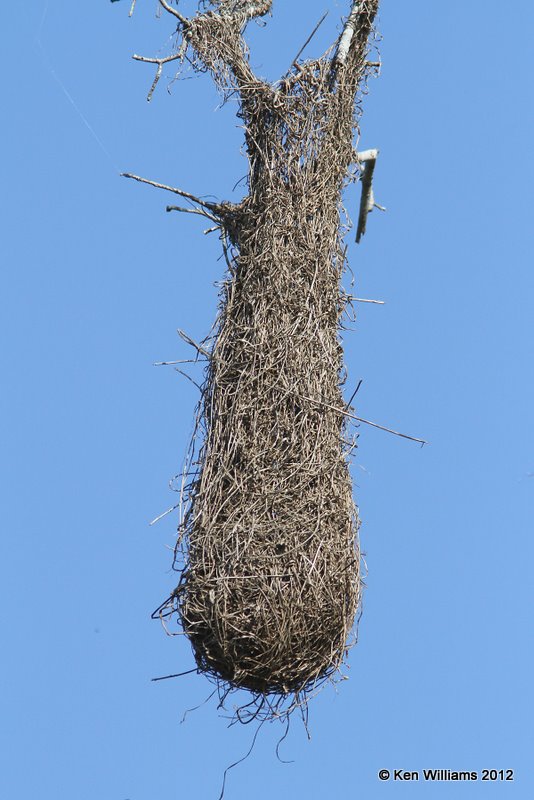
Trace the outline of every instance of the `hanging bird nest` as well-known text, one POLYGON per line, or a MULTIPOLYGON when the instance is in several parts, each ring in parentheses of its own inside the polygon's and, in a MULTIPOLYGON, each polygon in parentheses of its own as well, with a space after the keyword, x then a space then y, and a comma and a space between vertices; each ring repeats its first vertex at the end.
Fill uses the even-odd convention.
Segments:
POLYGON ((341 396, 345 375, 340 334, 341 317, 349 300, 341 286, 345 260, 342 189, 360 170, 352 141, 359 114, 358 98, 371 67, 366 60, 378 0, 353 3, 351 14, 336 45, 323 58, 296 64, 274 85, 257 78, 250 67, 242 34, 245 22, 270 10, 271 3, 217 3, 217 9, 177 23, 183 37, 180 58, 187 53, 195 66, 210 71, 224 91, 237 93, 249 160, 248 193, 241 203, 207 203, 196 198, 197 208, 219 226, 227 265, 214 332, 196 348, 206 362, 194 440, 184 478, 175 568, 181 572, 179 585, 157 612, 165 620, 175 613, 192 646, 198 669, 227 688, 252 691, 254 714, 267 705, 269 717, 303 704, 316 686, 340 670, 360 603, 361 583, 357 509, 353 500, 348 456, 355 443, 347 427, 349 409, 341 396))

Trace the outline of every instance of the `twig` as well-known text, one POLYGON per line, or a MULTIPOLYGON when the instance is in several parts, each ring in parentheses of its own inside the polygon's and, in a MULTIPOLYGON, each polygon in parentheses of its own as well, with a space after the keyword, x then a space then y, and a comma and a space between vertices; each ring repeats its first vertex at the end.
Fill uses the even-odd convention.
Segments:
POLYGON ((428 441, 422 439, 398 432, 394 430, 357 416, 351 414, 347 412, 343 412, 349 417, 360 422, 392 434, 421 444, 422 445, 428 444, 428 441))
POLYGON ((216 204, 204 201, 192 194, 180 189, 157 182, 129 173, 121 173, 121 176, 138 181, 139 182, 172 192, 210 210, 216 212, 218 208, 216 204))
POLYGON ((183 672, 155 678, 151 679, 152 682, 155 682, 183 676, 197 672, 199 670, 195 668, 190 670, 183 672))
POLYGON ((178 328, 177 332, 182 339, 188 344, 194 347, 198 352, 204 354, 209 360, 213 356, 205 349, 198 344, 182 330, 178 328))
POLYGON ((351 405, 354 398, 358 392, 363 382, 363 379, 360 379, 350 399, 349 400, 346 404, 346 409, 350 408, 351 405))
POLYGON ((149 526, 152 526, 178 508, 180 504, 177 504, 172 507, 168 509, 164 512, 158 516, 149 523, 149 526))
POLYGON ((180 54, 176 53, 162 58, 139 56, 141 55, 135 54, 132 57, 133 59, 139 61, 146 63, 161 64, 167 63, 178 59, 180 54))
POLYGON ((162 74, 163 64, 177 60, 181 60, 182 56, 181 50, 173 55, 162 58, 161 59, 141 56, 135 54, 131 57, 135 60, 158 65, 155 77, 151 87, 147 96, 147 101, 150 102, 156 87, 162 74))
POLYGON ((192 378, 186 372, 182 370, 177 367, 175 367, 175 371, 182 375, 184 377, 192 383, 198 390, 202 395, 202 387, 192 378))
POLYGON ((321 25, 328 15, 329 11, 327 10, 323 15, 307 39, 296 55, 291 64, 295 66, 298 59, 312 39, 321 25))
POLYGON ((198 363, 198 358, 194 359, 184 359, 173 361, 168 361, 154 362, 152 366, 172 366, 180 364, 189 363, 198 363))
POLYGON ((428 444, 427 440, 422 439, 398 432, 394 430, 357 416, 350 413, 345 409, 341 409, 336 407, 321 400, 317 400, 306 396, 304 399, 324 406, 332 410, 345 415, 352 419, 395 435, 404 438, 414 441, 423 445, 428 444))
POLYGON ((181 23, 185 26, 189 26, 189 20, 181 14, 175 9, 170 6, 165 0, 159 0, 160 5, 169 13, 178 18, 181 23))
POLYGON ((132 17, 135 9, 136 4, 136 0, 132 0, 131 8, 130 9, 129 13, 129 17, 132 17))
POLYGON ((167 206, 166 209, 167 212, 178 211, 176 212, 189 213, 194 214, 201 215, 217 223, 217 218, 202 209, 188 208, 177 206, 167 206))
POLYGON ((147 102, 151 101, 153 94, 161 76, 162 72, 163 65, 160 61, 155 76, 147 97, 147 102))
POLYGON ((381 304, 381 305, 385 304, 385 301, 371 299, 367 299, 355 297, 350 295, 348 296, 351 301, 364 303, 377 304, 381 304))

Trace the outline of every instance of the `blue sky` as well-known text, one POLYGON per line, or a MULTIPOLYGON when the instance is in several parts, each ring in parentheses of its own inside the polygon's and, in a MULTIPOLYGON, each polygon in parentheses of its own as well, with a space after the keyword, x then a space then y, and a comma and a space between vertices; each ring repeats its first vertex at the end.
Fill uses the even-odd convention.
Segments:
MULTIPOLYGON (((203 236, 201 219, 165 214, 166 194, 118 178, 126 170, 217 198, 240 197, 231 189, 246 170, 233 104, 222 107, 208 77, 187 75, 168 89, 170 69, 149 105, 144 98, 154 76, 150 67, 132 62, 130 54, 167 52, 172 24, 154 16, 155 0, 138 0, 135 18, 128 20, 129 3, 40 1, 2 4, 3 53, 2 196, 2 352, 3 634, 1 715, 5 722, 0 789, 9 800, 174 800, 186 796, 217 798, 224 768, 247 751, 253 734, 251 727, 227 729, 212 700, 180 724, 184 710, 205 700, 211 685, 199 675, 153 684, 149 678, 193 667, 187 643, 167 638, 149 615, 174 585, 169 569, 176 520, 170 517, 149 529, 147 522, 175 502, 166 482, 179 470, 191 430, 196 389, 170 369, 151 367, 154 361, 188 357, 177 327, 200 339, 213 322, 223 269, 217 238, 203 236)), ((533 797, 532 591, 534 484, 532 137, 533 6, 524 0, 507 7, 497 0, 441 3, 382 1, 381 19, 383 72, 365 101, 361 146, 381 148, 375 179, 377 200, 389 209, 372 215, 362 245, 348 239, 358 296, 386 300, 385 306, 360 306, 355 332, 343 334, 351 386, 364 379, 358 396, 360 416, 430 440, 425 448, 363 426, 353 471, 369 573, 358 645, 350 654, 350 680, 323 692, 310 706, 310 743, 296 720, 281 750, 290 766, 274 758, 281 726, 263 727, 251 758, 229 775, 226 798, 448 797, 533 797), (456 785, 378 781, 380 768, 431 769, 515 769, 514 783, 456 785)), ((271 80, 285 70, 326 7, 330 14, 308 53, 317 55, 334 36, 348 0, 274 1, 274 19, 250 29, 253 65, 271 80)), ((353 187, 345 198, 355 218, 359 195, 353 187)))

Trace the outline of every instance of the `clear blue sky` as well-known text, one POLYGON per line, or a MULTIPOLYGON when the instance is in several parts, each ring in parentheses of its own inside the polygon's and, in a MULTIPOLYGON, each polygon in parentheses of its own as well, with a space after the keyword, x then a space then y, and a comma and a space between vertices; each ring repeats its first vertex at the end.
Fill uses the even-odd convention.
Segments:
MULTIPOLYGON (((217 799, 223 768, 248 750, 252 728, 226 728, 212 701, 179 725, 184 710, 206 699, 211 685, 198 675, 155 684, 149 678, 193 667, 187 643, 167 638, 149 615, 175 583, 169 568, 176 520, 169 517, 151 529, 147 522, 175 501, 166 483, 179 470, 192 425, 195 388, 170 369, 151 367, 153 361, 188 357, 176 327, 202 338, 213 320, 223 268, 216 237, 204 237, 200 218, 165 214, 166 194, 117 177, 128 170, 199 193, 228 199, 245 169, 232 103, 217 111, 218 98, 207 77, 187 75, 167 92, 169 69, 150 105, 145 100, 153 69, 130 61, 131 53, 167 52, 172 24, 154 18, 155 0, 139 0, 133 21, 127 18, 130 2, 8 1, 1 8, 3 75, 1 258, 3 577, 1 796, 10 800, 173 800, 185 797, 217 799)), ((310 706, 311 743, 296 720, 281 753, 292 765, 279 764, 273 752, 282 727, 264 727, 252 757, 228 776, 227 799, 425 797, 533 797, 532 599, 534 479, 532 140, 533 8, 532 2, 383 0, 381 14, 383 73, 366 100, 361 146, 381 148, 375 192, 389 212, 372 214, 363 244, 348 248, 359 296, 386 300, 386 306, 361 306, 356 331, 344 336, 351 386, 363 377, 358 410, 362 416, 430 440, 426 449, 363 426, 353 472, 369 572, 359 644, 350 654, 350 680, 321 694, 310 706), (512 784, 392 784, 377 780, 379 768, 516 769, 512 784)), ((285 69, 326 7, 331 13, 309 54, 319 53, 334 33, 349 0, 274 1, 275 17, 263 28, 251 26, 250 37, 257 72, 274 79, 285 69)), ((356 215, 359 194, 352 189, 346 205, 356 215)))

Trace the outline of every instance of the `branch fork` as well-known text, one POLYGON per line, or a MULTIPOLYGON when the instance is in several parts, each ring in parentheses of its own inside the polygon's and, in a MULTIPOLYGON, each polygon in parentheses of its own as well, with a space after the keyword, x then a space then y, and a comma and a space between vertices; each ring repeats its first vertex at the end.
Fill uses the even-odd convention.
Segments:
POLYGON ((205 217, 215 223, 215 227, 209 228, 204 233, 212 232, 219 228, 223 229, 232 242, 235 237, 235 228, 239 225, 241 205, 229 202, 221 202, 217 203, 204 200, 184 190, 164 184, 130 173, 121 173, 121 177, 132 179, 138 182, 171 192, 185 199, 195 206, 190 208, 174 205, 168 205, 165 211, 170 212, 174 211, 199 215, 205 217))

